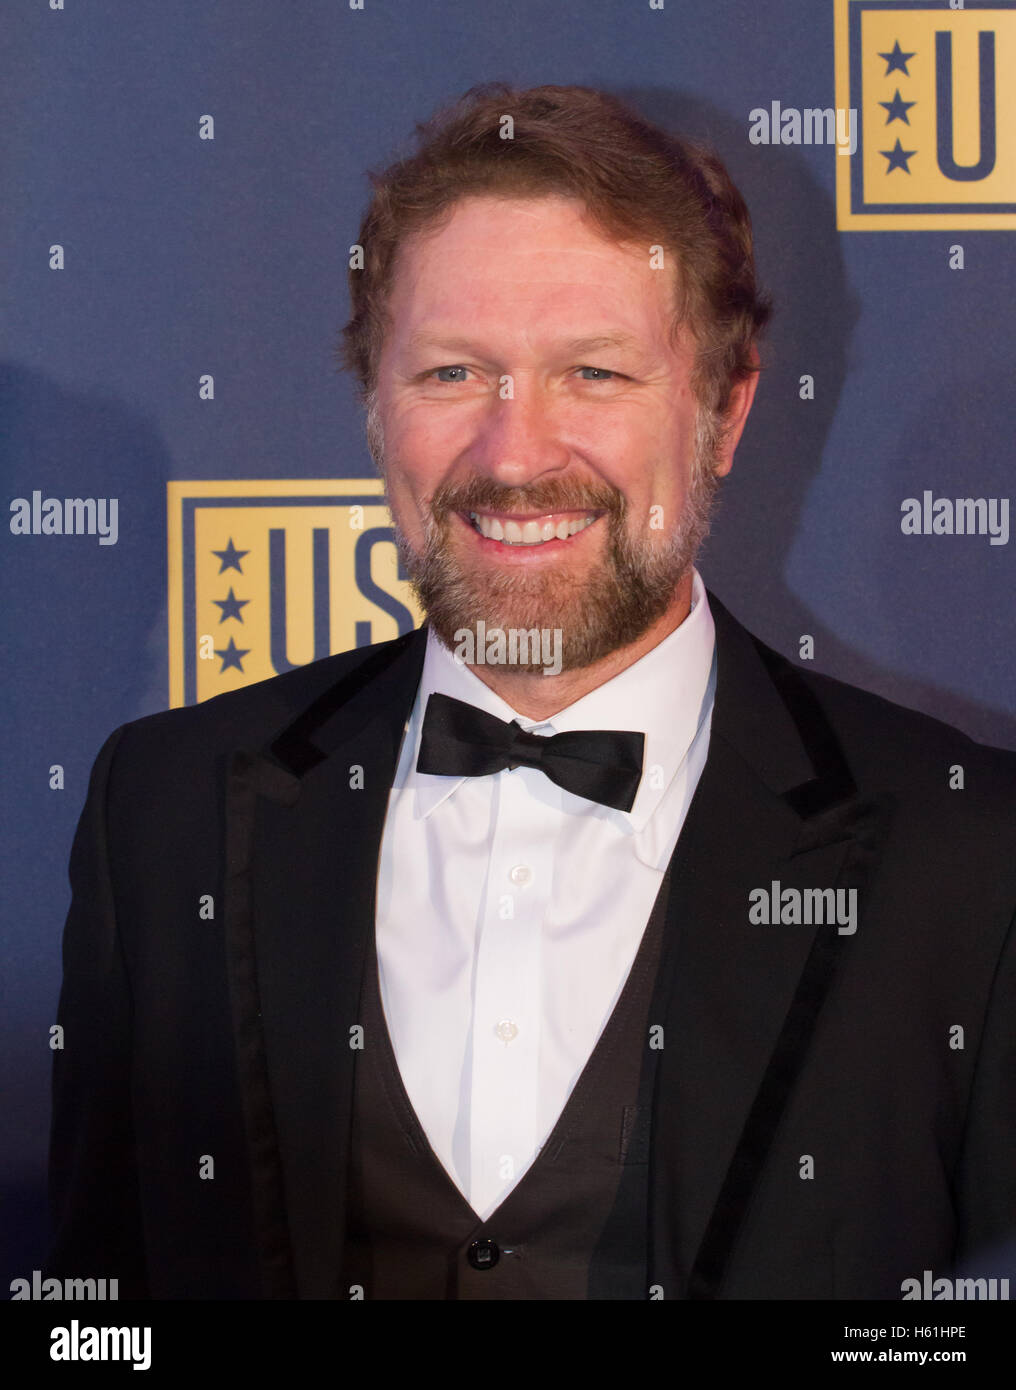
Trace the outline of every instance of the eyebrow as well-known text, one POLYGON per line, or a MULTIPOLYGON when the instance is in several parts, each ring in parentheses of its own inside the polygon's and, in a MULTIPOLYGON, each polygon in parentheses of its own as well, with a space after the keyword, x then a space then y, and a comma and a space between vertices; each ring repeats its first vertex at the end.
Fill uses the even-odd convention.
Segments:
MULTIPOLYGON (((569 354, 583 354, 607 349, 642 350, 643 346, 638 340, 627 334, 617 333, 576 338, 562 345, 562 350, 569 354)), ((476 343, 466 337, 448 336, 420 331, 410 336, 408 343, 409 348, 433 348, 451 352, 477 353, 479 349, 476 343)))

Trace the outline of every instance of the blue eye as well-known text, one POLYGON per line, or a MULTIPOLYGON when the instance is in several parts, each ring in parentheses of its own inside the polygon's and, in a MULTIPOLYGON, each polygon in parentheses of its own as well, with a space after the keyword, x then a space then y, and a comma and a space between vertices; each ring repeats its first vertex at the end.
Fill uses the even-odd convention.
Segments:
POLYGON ((618 375, 618 374, 608 369, 589 367, 583 367, 579 369, 582 372, 598 373, 597 377, 586 377, 585 380, 605 380, 610 379, 618 375))
MULTIPOLYGON (((439 373, 460 373, 464 374, 469 370, 462 366, 453 365, 439 368, 435 370, 432 374, 440 380, 448 381, 448 378, 442 378, 439 373)), ((460 381, 464 379, 464 376, 460 376, 453 379, 455 381, 460 381)))

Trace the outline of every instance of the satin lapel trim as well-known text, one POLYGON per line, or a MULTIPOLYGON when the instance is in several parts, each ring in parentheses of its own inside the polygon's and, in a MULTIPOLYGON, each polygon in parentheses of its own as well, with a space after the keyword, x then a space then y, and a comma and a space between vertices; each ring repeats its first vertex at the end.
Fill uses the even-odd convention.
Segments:
MULTIPOLYGON (((840 934, 834 926, 817 927, 793 997, 743 1129, 692 1268, 686 1296, 694 1301, 719 1297, 755 1189, 806 1056, 841 958, 849 951, 853 936, 840 934)), ((853 799, 834 822, 826 821, 824 843, 849 840, 834 889, 856 890, 859 930, 870 877, 878 863, 891 810, 888 803, 853 799)))
MULTIPOLYGON (((689 1122, 716 1126, 700 1134, 713 1141, 729 1132, 728 1163, 692 1260, 685 1232, 676 1232, 681 1256, 658 1263, 659 1241, 675 1239, 664 1223, 694 1219, 689 1195, 702 1190, 704 1174, 654 1175, 654 1203, 663 1205, 650 1219, 651 1275, 686 1288, 685 1298, 711 1299, 721 1294, 752 1197, 810 1045, 839 961, 854 939, 831 926, 757 928, 799 934, 775 942, 772 961, 755 951, 736 969, 730 959, 748 912, 748 891, 774 880, 856 890, 860 930, 870 876, 878 862, 892 805, 860 797, 839 742, 813 695, 791 664, 749 635, 710 593, 717 630, 717 689, 707 762, 673 859, 673 887, 654 1018, 668 1018, 668 1030, 686 1038, 700 996, 721 1000, 730 1011, 733 1032, 744 1017, 766 1017, 756 1036, 742 1041, 735 1074, 759 1079, 740 1091, 741 1123, 715 1099, 697 1103, 715 1084, 707 1045, 685 1062, 662 1054, 654 1103, 654 1134, 669 1095, 666 1078, 687 1107, 689 1122)), ((695 1132, 668 1130, 673 1153, 696 1141, 695 1132)))
POLYGON ((237 750, 230 759, 226 804, 225 932, 238 1078, 249 1146, 255 1235, 265 1298, 336 1297, 344 1228, 345 1179, 351 1114, 353 1061, 349 1029, 356 1024, 365 948, 371 937, 378 855, 401 736, 416 693, 427 639, 422 628, 380 648, 322 695, 255 754, 237 750), (362 767, 362 787, 358 787, 351 766, 362 767))
POLYGON ((228 979, 234 1034, 237 1074, 247 1137, 251 1179, 255 1246, 257 1250, 264 1298, 295 1298, 296 1285, 289 1240, 283 1177, 261 1022, 262 1014, 253 930, 252 851, 258 794, 264 789, 264 777, 286 778, 276 784, 273 790, 294 805, 299 793, 298 780, 240 750, 232 755, 228 772, 226 813, 225 928, 228 979))

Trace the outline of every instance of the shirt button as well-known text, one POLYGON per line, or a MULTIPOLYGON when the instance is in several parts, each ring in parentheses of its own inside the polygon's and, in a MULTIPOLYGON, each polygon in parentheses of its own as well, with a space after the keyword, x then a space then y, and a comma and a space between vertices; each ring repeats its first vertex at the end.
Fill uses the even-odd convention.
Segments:
POLYGON ((520 864, 515 866, 510 870, 509 877, 514 884, 521 886, 527 885, 531 880, 533 876, 532 871, 528 865, 520 864))
POLYGON ((499 1261, 500 1253, 498 1245, 490 1239, 483 1239, 472 1242, 467 1251, 467 1260, 474 1269, 485 1270, 493 1267, 499 1261))
POLYGON ((518 1027, 512 1020, 502 1020, 497 1025, 495 1029, 496 1036, 506 1044, 513 1040, 518 1034, 518 1027))

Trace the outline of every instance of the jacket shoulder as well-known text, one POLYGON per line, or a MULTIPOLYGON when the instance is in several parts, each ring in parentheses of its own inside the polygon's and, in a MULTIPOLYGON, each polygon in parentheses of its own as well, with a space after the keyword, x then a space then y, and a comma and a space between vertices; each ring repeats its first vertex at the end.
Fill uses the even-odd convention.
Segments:
POLYGON ((357 671, 371 658, 394 649, 412 634, 332 655, 290 671, 220 695, 196 705, 157 712, 123 724, 115 733, 120 746, 129 745, 136 753, 162 751, 172 758, 196 752, 208 757, 242 748, 254 752, 336 684, 357 671))
POLYGON ((777 654, 777 660, 785 662, 814 697, 835 734, 859 785, 920 796, 944 790, 964 794, 962 799, 1016 831, 1016 752, 980 743, 953 725, 828 675, 809 671, 777 654))

